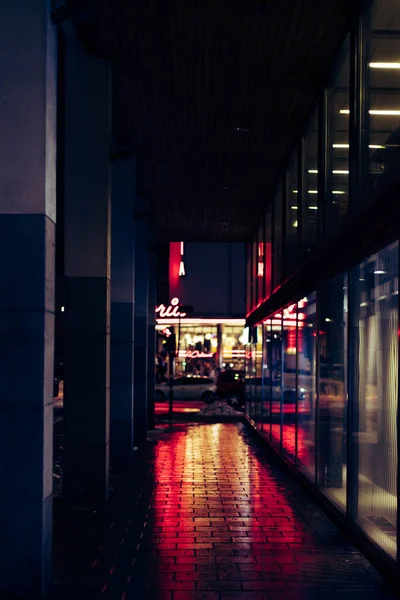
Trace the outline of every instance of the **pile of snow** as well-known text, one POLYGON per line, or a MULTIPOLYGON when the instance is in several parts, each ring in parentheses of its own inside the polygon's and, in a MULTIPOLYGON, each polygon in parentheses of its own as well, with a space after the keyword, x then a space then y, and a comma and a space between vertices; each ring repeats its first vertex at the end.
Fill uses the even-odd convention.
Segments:
POLYGON ((205 406, 199 411, 198 415, 209 416, 216 416, 220 415, 229 416, 237 416, 242 414, 235 410, 224 401, 216 401, 213 403, 205 406))

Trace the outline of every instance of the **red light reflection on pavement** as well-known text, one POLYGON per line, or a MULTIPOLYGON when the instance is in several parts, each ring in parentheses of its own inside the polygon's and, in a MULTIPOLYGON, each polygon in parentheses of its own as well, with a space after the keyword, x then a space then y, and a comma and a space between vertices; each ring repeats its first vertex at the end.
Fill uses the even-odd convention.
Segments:
MULTIPOLYGON (((323 598, 329 590, 347 588, 351 579, 352 590, 367 586, 381 598, 380 590, 376 590, 377 575, 369 576, 366 568, 360 573, 361 555, 354 558, 356 552, 316 506, 310 506, 310 502, 280 469, 272 465, 251 442, 241 424, 200 424, 187 426, 159 438, 154 448, 153 459, 154 486, 151 505, 146 516, 146 531, 136 558, 135 569, 126 599, 149 598, 160 600, 229 600, 246 598, 276 600, 303 599, 311 596, 323 598), (339 546, 341 555, 350 559, 338 559, 339 546), (335 546, 331 552, 332 538, 335 546)), ((286 442, 293 444, 293 428, 289 427, 286 442)))

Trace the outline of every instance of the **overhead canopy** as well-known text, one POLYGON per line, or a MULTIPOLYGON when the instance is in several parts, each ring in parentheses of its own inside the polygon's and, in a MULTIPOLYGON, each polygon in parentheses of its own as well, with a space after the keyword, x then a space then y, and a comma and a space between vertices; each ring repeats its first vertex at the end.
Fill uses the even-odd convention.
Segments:
POLYGON ((255 230, 273 187, 294 142, 299 136, 311 106, 326 78, 328 68, 345 35, 358 2, 349 0, 111 0, 75 0, 70 3, 82 38, 90 51, 111 59, 113 68, 113 131, 118 142, 132 149, 136 156, 138 193, 150 202, 159 234, 163 240, 232 241, 248 240, 255 230))

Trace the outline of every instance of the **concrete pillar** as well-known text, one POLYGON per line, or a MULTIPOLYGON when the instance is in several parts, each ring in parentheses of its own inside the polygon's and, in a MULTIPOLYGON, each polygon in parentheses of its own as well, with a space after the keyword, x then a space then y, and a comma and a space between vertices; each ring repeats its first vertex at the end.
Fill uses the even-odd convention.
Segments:
POLYGON ((110 203, 109 174, 110 112, 110 73, 109 62, 89 55, 75 37, 67 36, 65 52, 65 286, 66 291, 65 310, 66 322, 64 404, 65 433, 64 454, 64 493, 70 502, 78 504, 95 504, 105 501, 108 495, 109 463, 110 279, 110 203))
POLYGON ((110 461, 113 466, 125 465, 131 461, 133 449, 133 355, 134 313, 134 253, 135 249, 134 234, 134 167, 133 158, 115 161, 112 166, 112 256, 111 271, 112 275, 111 296, 111 392, 110 415, 110 461))
POLYGON ((148 217, 141 211, 139 204, 136 208, 135 249, 135 308, 134 339, 134 443, 136 447, 146 441, 147 423, 148 369, 148 283, 149 261, 149 230, 148 217))
POLYGON ((56 40, 54 28, 49 22, 50 6, 45 0, 29 1, 4 0, 0 5, 1 52, 0 57, 1 88, 0 137, 0 371, 0 598, 39 598, 48 591, 51 574, 52 510, 52 468, 54 337, 54 323, 56 175, 56 40))
POLYGON ((154 401, 155 387, 155 368, 156 346, 156 329, 155 331, 156 319, 155 310, 157 298, 157 252, 155 234, 151 235, 151 246, 149 250, 149 268, 148 275, 149 279, 148 290, 148 370, 147 393, 147 429, 153 429, 155 425, 155 405, 154 401))

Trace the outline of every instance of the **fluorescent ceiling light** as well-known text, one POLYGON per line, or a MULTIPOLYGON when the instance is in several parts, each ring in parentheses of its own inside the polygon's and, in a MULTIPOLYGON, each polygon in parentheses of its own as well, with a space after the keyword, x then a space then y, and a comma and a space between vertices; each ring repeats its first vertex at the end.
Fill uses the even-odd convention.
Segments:
POLYGON ((374 110, 369 110, 369 114, 372 115, 376 115, 391 116, 400 115, 400 110, 394 110, 388 109, 382 110, 378 110, 372 109, 374 110))
POLYGON ((297 210, 299 208, 296 206, 291 206, 292 211, 293 210, 297 210))
MULTIPOLYGON (((370 115, 381 116, 396 116, 400 115, 400 110, 386 109, 382 109, 378 110, 376 109, 372 109, 368 111, 370 115)), ((348 115, 350 114, 350 110, 348 109, 341 109, 339 114, 344 114, 348 115)))
MULTIPOLYGON (((342 144, 338 143, 340 144, 333 144, 332 147, 336 149, 347 149, 350 147, 349 144, 342 144)), ((370 144, 369 147, 371 149, 381 149, 385 148, 385 146, 373 144, 370 144)))
POLYGON ((308 208, 311 210, 318 210, 318 207, 316 206, 309 206, 308 208))
POLYGON ((383 274, 387 273, 385 271, 381 269, 378 269, 374 271, 374 274, 383 274))
POLYGON ((332 194, 339 195, 343 195, 347 192, 339 190, 334 190, 333 189, 332 194))
MULTIPOLYGON (((333 170, 332 172, 333 174, 348 175, 349 173, 349 171, 347 170, 333 170)), ((308 173, 311 174, 318 174, 318 170, 310 169, 312 170, 308 170, 308 173)))
POLYGON ((380 69, 400 69, 400 63, 396 62, 373 62, 369 63, 369 68, 380 69))
MULTIPOLYGON (((337 190, 333 190, 332 193, 338 195, 342 195, 346 193, 345 191, 337 190)), ((316 195, 318 194, 318 190, 308 190, 308 194, 316 195)), ((297 194, 299 192, 296 190, 292 190, 294 191, 292 192, 297 194)), ((297 207, 292 206, 291 208, 293 209, 297 209, 297 207)))

